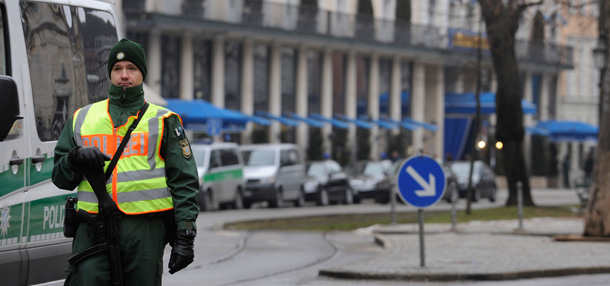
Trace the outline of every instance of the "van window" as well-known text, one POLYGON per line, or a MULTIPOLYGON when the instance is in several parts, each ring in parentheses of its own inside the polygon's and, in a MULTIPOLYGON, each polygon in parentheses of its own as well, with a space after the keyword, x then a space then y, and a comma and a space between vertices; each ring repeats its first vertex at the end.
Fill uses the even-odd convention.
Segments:
POLYGON ((107 59, 110 48, 118 41, 115 20, 109 12, 80 7, 47 3, 21 2, 22 20, 28 59, 34 103, 36 128, 41 141, 57 140, 66 122, 77 109, 91 103, 106 99, 110 84, 107 68, 107 59))
POLYGON ((219 160, 219 154, 218 150, 212 150, 210 154, 210 161, 209 168, 216 168, 221 166, 221 162, 219 160))
POLYGON ((5 22, 5 8, 3 4, 0 4, 0 75, 8 75, 8 70, 7 72, 8 66, 7 59, 11 59, 8 55, 8 42, 4 41, 9 39, 7 38, 8 34, 8 27, 5 22))
POLYGON ((237 156, 236 150, 232 149, 221 149, 220 152, 221 161, 223 166, 225 166, 238 165, 239 163, 238 154, 237 156))
POLYGON ((244 158, 247 158, 245 165, 250 166, 275 166, 275 150, 269 149, 254 149, 252 150, 242 152, 244 158))

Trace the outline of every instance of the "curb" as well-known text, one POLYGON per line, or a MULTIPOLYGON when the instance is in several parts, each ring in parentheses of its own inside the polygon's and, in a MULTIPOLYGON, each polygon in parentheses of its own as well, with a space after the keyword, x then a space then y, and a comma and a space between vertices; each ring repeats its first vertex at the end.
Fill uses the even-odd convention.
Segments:
POLYGON ((359 273, 351 271, 327 269, 319 271, 318 275, 335 278, 350 279, 375 280, 421 281, 433 281, 437 282, 460 281, 492 281, 511 280, 537 278, 566 276, 592 274, 605 274, 610 273, 610 267, 591 267, 587 268, 574 268, 552 269, 542 269, 538 270, 498 273, 472 273, 468 274, 454 273, 424 274, 409 274, 391 273, 385 274, 366 272, 359 273))

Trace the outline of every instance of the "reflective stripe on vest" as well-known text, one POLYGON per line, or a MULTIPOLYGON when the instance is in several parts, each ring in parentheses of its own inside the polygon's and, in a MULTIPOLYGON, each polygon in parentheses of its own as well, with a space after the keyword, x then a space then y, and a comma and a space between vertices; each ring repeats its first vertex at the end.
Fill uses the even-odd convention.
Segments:
MULTIPOLYGON (((149 103, 149 108, 140 122, 132 134, 112 174, 107 183, 106 188, 109 194, 123 212, 129 214, 138 214, 162 211, 174 208, 170 192, 166 182, 165 163, 159 154, 163 130, 163 120, 174 113, 166 109, 149 103)), ((96 146, 104 153, 111 157, 113 156, 128 128, 137 117, 131 115, 124 125, 114 128, 108 110, 108 99, 82 108, 76 111, 73 122, 74 140, 77 146, 96 146)), ((89 182, 84 180, 78 185, 78 208, 93 213, 98 212, 98 201, 89 182)), ((109 161, 107 161, 104 170, 108 167, 109 161)))

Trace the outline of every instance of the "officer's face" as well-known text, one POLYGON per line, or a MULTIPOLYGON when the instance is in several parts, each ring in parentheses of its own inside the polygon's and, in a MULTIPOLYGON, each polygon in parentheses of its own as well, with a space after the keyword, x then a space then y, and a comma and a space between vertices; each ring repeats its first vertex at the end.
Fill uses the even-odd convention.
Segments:
POLYGON ((115 63, 111 71, 110 77, 113 84, 118 86, 127 87, 140 86, 143 82, 143 76, 141 72, 138 67, 129 61, 120 61, 115 63))

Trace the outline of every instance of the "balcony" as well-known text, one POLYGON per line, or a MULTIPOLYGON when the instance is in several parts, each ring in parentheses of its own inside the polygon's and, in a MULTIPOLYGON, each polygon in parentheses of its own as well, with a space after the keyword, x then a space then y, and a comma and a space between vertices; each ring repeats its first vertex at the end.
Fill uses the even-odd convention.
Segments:
MULTIPOLYGON (((471 50, 457 49, 451 45, 451 31, 442 30, 437 27, 417 25, 406 22, 375 19, 365 15, 354 15, 318 9, 313 7, 279 4, 256 0, 216 1, 190 0, 164 1, 154 1, 152 5, 144 0, 122 1, 128 27, 138 29, 147 26, 160 26, 180 29, 183 25, 211 31, 240 31, 244 34, 263 33, 272 34, 274 38, 281 37, 305 37, 326 40, 330 39, 349 44, 355 43, 380 45, 384 47, 402 50, 412 50, 425 53, 430 52, 442 53, 457 58, 465 58, 474 57, 471 50), (167 7, 169 2, 173 8, 167 7)), ((536 44, 526 41, 516 41, 515 49, 519 62, 559 68, 573 68, 572 49, 564 46, 544 44, 536 44)))

